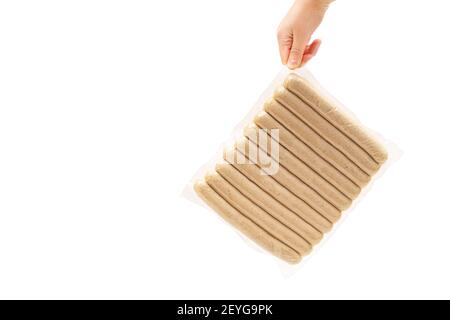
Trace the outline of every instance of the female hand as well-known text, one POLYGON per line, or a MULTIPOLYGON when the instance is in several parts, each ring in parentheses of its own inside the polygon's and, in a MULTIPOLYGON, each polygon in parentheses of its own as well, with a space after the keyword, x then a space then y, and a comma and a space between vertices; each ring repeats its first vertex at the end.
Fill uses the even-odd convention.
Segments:
POLYGON ((286 16, 282 21, 278 29, 277 35, 281 60, 283 64, 288 66, 291 70, 302 66, 315 56, 321 44, 320 40, 316 39, 309 44, 312 34, 320 24, 329 5, 334 0, 296 0, 286 16))

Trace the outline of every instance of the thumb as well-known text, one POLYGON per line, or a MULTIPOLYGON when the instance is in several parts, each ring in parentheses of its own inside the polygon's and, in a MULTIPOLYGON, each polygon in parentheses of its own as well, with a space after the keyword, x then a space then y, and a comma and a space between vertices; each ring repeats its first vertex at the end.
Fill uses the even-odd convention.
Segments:
POLYGON ((288 68, 293 69, 299 68, 301 65, 302 60, 305 48, 309 40, 307 36, 301 35, 295 35, 294 33, 294 39, 289 55, 288 64, 288 68))

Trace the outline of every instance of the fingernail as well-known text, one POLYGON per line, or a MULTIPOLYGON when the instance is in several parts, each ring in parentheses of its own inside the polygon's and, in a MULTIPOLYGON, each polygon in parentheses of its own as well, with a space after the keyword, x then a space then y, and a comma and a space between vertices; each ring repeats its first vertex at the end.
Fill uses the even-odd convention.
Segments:
POLYGON ((288 66, 290 69, 294 69, 297 68, 298 64, 298 59, 295 57, 290 57, 288 62, 288 66))

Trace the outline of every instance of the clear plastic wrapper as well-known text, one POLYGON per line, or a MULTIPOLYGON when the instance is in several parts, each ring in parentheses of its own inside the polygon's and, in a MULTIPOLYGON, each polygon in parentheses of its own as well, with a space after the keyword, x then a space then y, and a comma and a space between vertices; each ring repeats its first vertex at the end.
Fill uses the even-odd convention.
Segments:
MULTIPOLYGON (((334 131, 336 127, 340 132, 335 131, 340 135, 349 137, 348 132, 359 134, 360 130, 364 134, 368 134, 376 143, 366 143, 366 147, 370 149, 372 156, 383 158, 383 154, 376 153, 378 145, 383 146, 388 155, 387 160, 382 159, 380 167, 375 173, 369 175, 369 182, 360 188, 361 190, 355 198, 351 199, 351 204, 349 207, 345 202, 346 196, 332 198, 336 201, 330 207, 336 206, 342 214, 338 220, 332 222, 333 226, 331 230, 327 230, 320 242, 314 243, 312 253, 305 256, 301 254, 301 263, 297 264, 288 264, 277 258, 283 271, 288 274, 302 266, 328 240, 349 213, 356 207, 358 203, 371 188, 371 186, 386 171, 389 166, 401 156, 401 152, 394 144, 387 140, 379 134, 367 128, 362 124, 358 120, 349 109, 346 108, 334 98, 317 82, 311 74, 304 68, 294 72, 287 69, 283 68, 249 111, 245 117, 241 120, 231 133, 230 138, 219 146, 216 154, 197 171, 186 186, 183 192, 184 197, 214 212, 198 195, 194 190, 194 186, 197 181, 201 181, 210 172, 214 171, 218 163, 224 163, 224 158, 231 163, 243 160, 238 157, 231 159, 226 158, 230 156, 223 150, 229 150, 235 146, 237 141, 242 141, 242 137, 248 136, 251 143, 252 139, 249 133, 249 124, 252 124, 256 116, 262 112, 264 113, 265 103, 275 95, 279 94, 279 88, 283 88, 283 83, 292 72, 312 85, 318 95, 331 103, 337 110, 325 110, 323 114, 317 111, 314 116, 320 115, 324 119, 335 116, 331 113, 336 112, 339 119, 336 121, 345 120, 340 122, 345 130, 339 130, 339 125, 334 125, 331 121, 325 125, 332 126, 334 131), (350 123, 345 122, 347 119, 351 120, 350 123), (344 117, 339 118, 342 113, 344 117)), ((269 142, 263 135, 259 134, 264 140, 255 140, 255 145, 260 145, 262 141, 267 145, 263 151, 267 149, 269 158, 279 160, 278 138, 278 131, 275 130, 268 135, 269 142)), ((260 248, 261 244, 257 245, 254 241, 243 235, 238 231, 249 245, 259 251, 268 252, 260 248)), ((278 167, 268 163, 272 171, 268 170, 261 170, 261 174, 278 174, 278 167)), ((258 152, 249 147, 250 143, 245 150, 251 155, 246 160, 252 161, 252 153, 257 152, 254 156, 258 159, 262 158, 258 152)), ((323 184, 324 192, 328 191, 326 184, 329 184, 324 180, 323 184)), ((281 150, 285 150, 283 143, 279 143, 281 150)), ((283 199, 275 199, 279 202, 284 206, 283 199)), ((279 206, 277 202, 275 208, 286 210, 279 206)), ((333 190, 330 190, 329 196, 333 197, 333 190)), ((292 170, 288 170, 286 174, 290 176, 292 170)), ((307 238, 306 242, 311 242, 308 238, 302 235, 302 238, 307 238)), ((288 148, 287 154, 291 158, 291 154, 288 148)), ((328 134, 334 138, 333 131, 328 134)), ((305 165, 306 172, 311 169, 305 165)), ((254 207, 254 212, 261 209, 254 207)), ((315 171, 321 176, 320 170, 315 171)), ((291 225, 285 224, 291 229, 291 225)), ((312 99, 315 97, 306 97, 312 99)), ((295 159, 291 161, 296 161, 299 159, 295 159)))

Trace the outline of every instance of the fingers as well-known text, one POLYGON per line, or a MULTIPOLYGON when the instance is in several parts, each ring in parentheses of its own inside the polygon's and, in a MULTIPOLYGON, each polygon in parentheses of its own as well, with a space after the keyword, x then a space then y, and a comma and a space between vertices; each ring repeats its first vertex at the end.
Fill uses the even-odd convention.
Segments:
POLYGON ((289 69, 296 69, 303 66, 316 55, 321 44, 321 41, 317 39, 313 41, 310 45, 307 45, 309 38, 304 36, 296 36, 289 31, 279 30, 277 37, 278 39, 280 57, 283 65, 287 65, 289 69))
POLYGON ((316 39, 306 48, 304 53, 301 65, 301 67, 303 66, 311 60, 317 53, 320 47, 321 43, 322 42, 318 39, 316 39))

